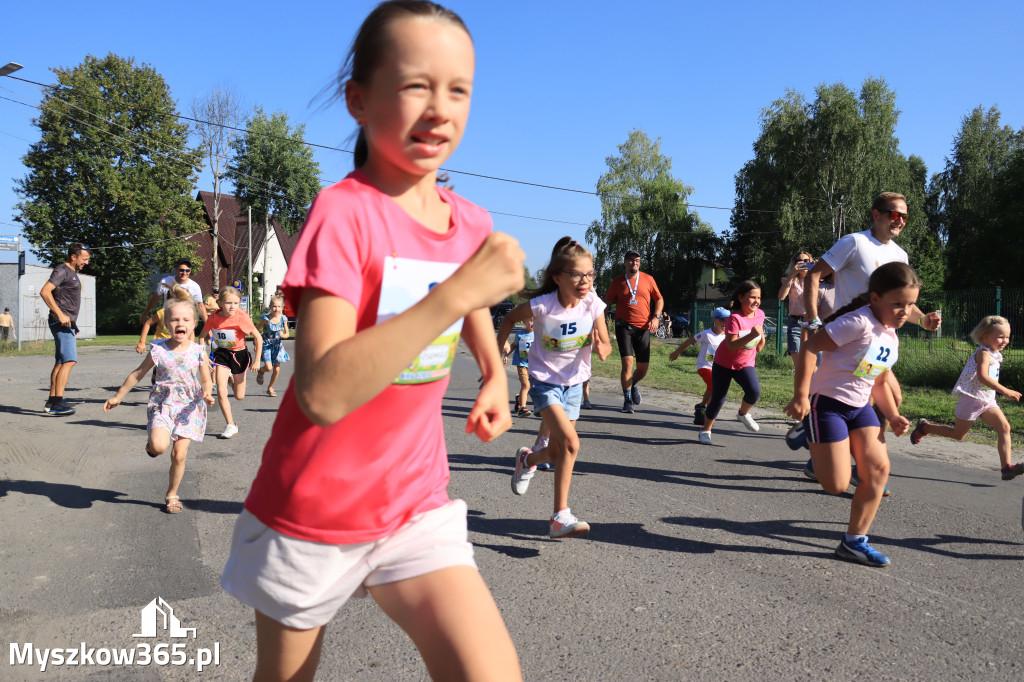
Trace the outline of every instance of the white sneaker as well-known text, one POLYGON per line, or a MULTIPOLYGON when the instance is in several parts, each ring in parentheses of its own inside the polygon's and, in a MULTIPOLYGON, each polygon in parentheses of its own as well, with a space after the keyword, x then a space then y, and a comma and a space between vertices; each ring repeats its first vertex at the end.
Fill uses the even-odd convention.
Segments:
POLYGON ((711 431, 700 431, 699 436, 699 441, 701 444, 708 445, 712 445, 711 435, 711 431))
POLYGON ((753 432, 758 432, 760 427, 749 413, 747 414, 740 414, 738 413, 737 417, 740 422, 749 430, 753 432))
POLYGON ((579 520, 571 513, 569 509, 565 509, 552 516, 549 523, 549 537, 554 538, 561 538, 578 536, 589 532, 590 528, 589 524, 579 520))
POLYGON ((528 488, 530 481, 536 472, 537 466, 527 467, 526 460, 532 450, 526 447, 522 447, 517 451, 515 467, 513 474, 511 483, 512 491, 517 495, 524 495, 528 488))
POLYGON ((237 435, 239 431, 237 426, 234 424, 227 424, 224 430, 219 437, 222 439, 229 439, 237 435))

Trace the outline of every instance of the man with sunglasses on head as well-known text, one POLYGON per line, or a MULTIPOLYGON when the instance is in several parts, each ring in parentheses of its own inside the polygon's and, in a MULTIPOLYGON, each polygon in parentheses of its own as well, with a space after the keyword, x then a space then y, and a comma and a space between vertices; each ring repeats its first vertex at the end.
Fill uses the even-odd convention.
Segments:
MULTIPOLYGON (((806 277, 804 286, 805 326, 811 334, 823 324, 818 317, 818 297, 820 281, 830 273, 834 273, 835 300, 834 311, 842 308, 859 295, 868 291, 868 279, 879 266, 892 262, 910 263, 906 251, 893 242, 906 226, 908 211, 905 195, 893 192, 883 192, 874 199, 872 206, 872 225, 870 229, 842 236, 817 262, 806 277)), ((915 304, 907 320, 929 331, 936 331, 942 322, 938 311, 925 315, 915 304)), ((891 391, 898 407, 902 402, 902 391, 892 372, 886 372, 886 384, 891 391)), ((886 419, 876 409, 882 426, 878 437, 885 444, 886 419)), ((804 474, 815 479, 812 466, 809 462, 804 474)))
POLYGON ((604 299, 607 304, 615 304, 615 333, 622 364, 621 382, 624 398, 622 412, 633 414, 635 405, 641 404, 642 397, 637 385, 647 373, 649 365, 651 333, 657 331, 664 304, 663 298, 653 277, 640 271, 641 254, 631 249, 624 254, 625 273, 614 278, 604 299))
POLYGON ((144 324, 149 317, 151 309, 159 302, 163 304, 171 292, 173 286, 178 285, 189 291, 195 303, 202 321, 205 325, 208 315, 206 307, 203 303, 203 298, 201 288, 190 276, 192 269, 191 261, 187 258, 181 258, 175 264, 173 276, 164 277, 157 286, 156 291, 149 301, 140 319, 140 324, 144 324))
POLYGON ((69 248, 67 261, 54 268, 49 279, 42 288, 39 294, 49 309, 48 325, 55 342, 55 364, 51 372, 49 397, 44 406, 44 412, 60 416, 70 415, 76 413, 76 408, 69 406, 63 395, 71 370, 77 362, 77 318, 81 303, 81 281, 78 274, 90 262, 90 254, 87 246, 75 242, 69 248))

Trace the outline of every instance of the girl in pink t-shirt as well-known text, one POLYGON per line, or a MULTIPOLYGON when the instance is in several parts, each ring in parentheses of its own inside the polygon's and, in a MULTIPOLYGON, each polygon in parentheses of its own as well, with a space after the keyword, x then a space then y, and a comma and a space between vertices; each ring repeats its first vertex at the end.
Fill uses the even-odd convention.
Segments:
POLYGON ((765 344, 764 324, 765 314, 760 308, 761 296, 760 286, 752 280, 746 280, 738 286, 729 307, 733 314, 725 321, 724 332, 725 338, 719 345, 715 353, 712 369, 712 394, 704 413, 704 421, 699 436, 699 443, 710 445, 712 427, 725 401, 731 382, 735 379, 744 391, 743 399, 737 416, 747 429, 757 432, 760 428, 749 412, 760 396, 760 387, 755 368, 756 354, 762 350, 765 344))
POLYGON ((530 394, 536 412, 542 418, 538 446, 518 448, 510 487, 516 495, 524 495, 539 464, 555 463, 554 505, 549 524, 549 536, 553 538, 571 537, 587 533, 591 526, 573 515, 567 502, 573 469, 580 445, 575 425, 581 407, 583 382, 591 377, 591 356, 594 349, 603 362, 612 350, 603 312, 607 305, 592 290, 595 277, 592 253, 567 235, 556 243, 540 286, 535 290, 524 292, 531 300, 516 307, 506 315, 498 331, 497 341, 507 355, 510 349, 507 340, 515 322, 533 320, 535 337, 529 356, 530 394))
POLYGON ((848 529, 834 554, 842 559, 877 567, 889 565, 891 559, 869 545, 867 534, 884 493, 890 467, 885 443, 879 440, 880 421, 869 400, 874 396, 878 408, 890 423, 896 436, 906 432, 910 422, 899 414, 896 402, 890 391, 872 391, 877 386, 884 386, 887 374, 898 358, 898 340, 894 330, 902 326, 915 306, 921 283, 913 269, 904 263, 894 262, 879 267, 869 276, 869 291, 836 313, 836 318, 810 337, 802 347, 796 361, 794 397, 785 409, 787 414, 803 422, 818 483, 831 494, 841 494, 850 486, 852 476, 851 457, 855 460, 860 481, 852 500, 848 529), (824 351, 820 366, 815 373, 816 353, 824 351))
POLYGON ((236 525, 222 586, 256 611, 257 679, 314 679, 326 624, 349 598, 370 595, 413 640, 432 679, 521 679, 516 652, 495 602, 477 570, 468 538, 466 503, 447 497, 449 476, 441 404, 461 337, 479 364, 482 387, 467 419, 466 430, 489 442, 510 427, 506 379, 488 308, 523 287, 524 253, 512 237, 494 232, 488 213, 437 184, 437 172, 459 145, 468 118, 475 64, 473 42, 457 14, 430 2, 383 2, 372 11, 359 30, 338 80, 347 108, 359 126, 353 174, 320 192, 310 209, 282 288, 300 317, 293 378, 285 392, 253 485, 236 525))
POLYGON ((237 401, 245 398, 247 371, 257 371, 261 356, 262 338, 248 314, 240 309, 241 293, 237 288, 229 286, 221 289, 218 300, 220 308, 208 317, 201 338, 202 343, 213 343, 214 377, 218 395, 218 403, 227 424, 219 438, 233 438, 239 432, 233 417, 229 395, 229 384, 232 388, 237 401), (250 333, 254 340, 254 354, 250 356, 245 339, 250 333))
POLYGON ((1024 473, 1024 463, 1013 464, 1011 456, 1011 426, 996 401, 996 393, 1016 401, 1020 401, 1021 393, 1008 388, 999 382, 1002 352, 1010 342, 1011 327, 1007 318, 991 315, 984 318, 971 333, 973 340, 979 344, 968 360, 953 390, 953 394, 958 396, 954 427, 932 423, 925 419, 920 419, 911 435, 911 443, 917 445, 926 435, 936 435, 962 441, 976 420, 980 419, 997 431, 997 451, 999 456, 1002 480, 1010 480, 1024 473))

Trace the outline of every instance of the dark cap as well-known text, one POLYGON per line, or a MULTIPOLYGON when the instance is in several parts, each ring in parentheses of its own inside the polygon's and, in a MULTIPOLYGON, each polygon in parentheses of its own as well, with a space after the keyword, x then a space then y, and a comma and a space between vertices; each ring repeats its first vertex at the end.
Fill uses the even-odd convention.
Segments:
POLYGON ((642 255, 637 251, 632 249, 626 251, 625 256, 627 259, 634 256, 639 257, 642 255))

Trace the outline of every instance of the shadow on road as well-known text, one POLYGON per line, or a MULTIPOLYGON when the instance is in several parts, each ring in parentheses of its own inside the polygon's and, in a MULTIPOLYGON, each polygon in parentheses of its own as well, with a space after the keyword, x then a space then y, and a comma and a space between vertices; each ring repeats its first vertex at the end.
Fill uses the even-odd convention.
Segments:
POLYGON ((162 509, 164 505, 133 499, 124 499, 127 493, 110 490, 87 488, 81 486, 40 481, 20 480, 0 480, 0 498, 4 497, 10 492, 19 492, 25 494, 44 496, 59 506, 72 509, 82 509, 91 508, 94 502, 101 502, 121 504, 132 504, 162 509))

